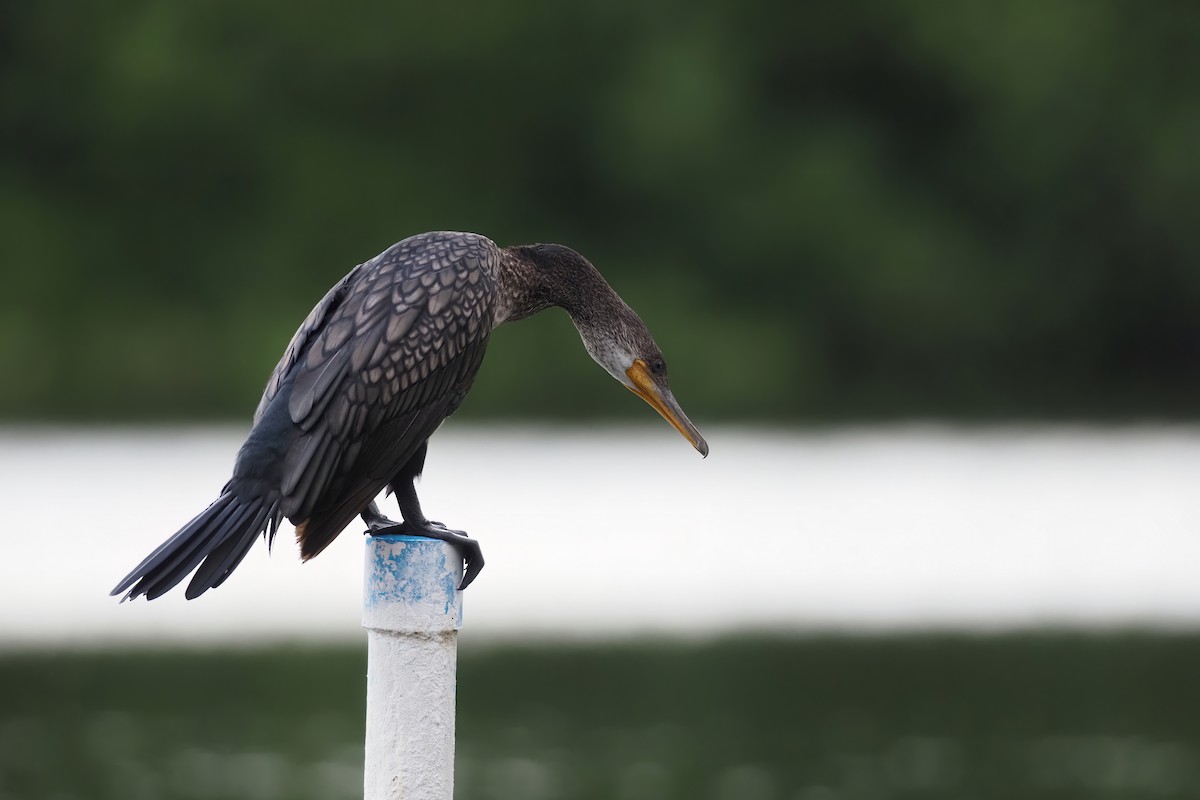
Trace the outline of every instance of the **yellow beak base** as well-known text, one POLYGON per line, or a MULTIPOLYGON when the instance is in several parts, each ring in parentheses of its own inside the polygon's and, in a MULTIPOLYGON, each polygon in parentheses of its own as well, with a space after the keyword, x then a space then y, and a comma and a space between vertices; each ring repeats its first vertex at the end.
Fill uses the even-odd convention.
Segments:
POLYGON ((637 358, 625 373, 632 383, 631 390, 651 406, 704 456, 708 455, 708 445, 695 427, 686 416, 668 389, 659 389, 644 360, 637 358))

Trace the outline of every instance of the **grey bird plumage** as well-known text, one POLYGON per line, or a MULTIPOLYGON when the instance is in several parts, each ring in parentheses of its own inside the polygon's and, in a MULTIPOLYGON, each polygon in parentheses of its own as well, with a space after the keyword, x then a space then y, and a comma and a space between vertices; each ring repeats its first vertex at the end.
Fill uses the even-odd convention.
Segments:
POLYGON ((261 534, 271 541, 284 517, 294 523, 302 557, 307 560, 320 552, 360 514, 374 530, 393 530, 469 544, 466 586, 483 564, 476 542, 423 517, 412 483, 423 468, 427 439, 460 404, 474 381, 494 327, 556 304, 568 311, 591 355, 612 375, 646 399, 705 455, 708 447, 671 397, 661 354, 639 318, 581 255, 557 244, 501 248, 482 235, 438 231, 409 237, 352 270, 323 297, 297 330, 268 381, 254 417, 254 425, 217 500, 140 563, 112 591, 127 598, 160 596, 196 570, 185 594, 191 599, 225 581, 261 534), (386 486, 395 491, 405 522, 396 524, 382 516, 372 501, 386 486))

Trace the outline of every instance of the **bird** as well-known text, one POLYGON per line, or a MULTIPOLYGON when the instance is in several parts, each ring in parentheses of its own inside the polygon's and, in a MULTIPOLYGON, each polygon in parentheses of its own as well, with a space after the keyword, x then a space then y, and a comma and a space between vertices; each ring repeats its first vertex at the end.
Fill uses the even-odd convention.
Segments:
POLYGON ((159 597, 193 574, 184 594, 190 601, 225 582, 261 535, 270 549, 284 517, 293 523, 302 561, 318 556, 357 516, 367 524, 367 534, 392 533, 439 539, 454 545, 464 565, 459 590, 470 585, 485 564, 478 540, 425 517, 414 486, 423 471, 430 437, 459 407, 475 379, 494 329, 552 307, 563 308, 573 323, 589 356, 616 380, 644 400, 706 458, 709 446, 672 395, 665 358, 642 320, 584 256, 561 244, 538 244, 501 247, 481 234, 441 231, 412 235, 355 267, 328 291, 303 321, 268 380, 248 434, 220 496, 138 564, 110 593, 125 600, 159 597), (402 522, 385 517, 374 499, 386 489, 395 495, 402 522))

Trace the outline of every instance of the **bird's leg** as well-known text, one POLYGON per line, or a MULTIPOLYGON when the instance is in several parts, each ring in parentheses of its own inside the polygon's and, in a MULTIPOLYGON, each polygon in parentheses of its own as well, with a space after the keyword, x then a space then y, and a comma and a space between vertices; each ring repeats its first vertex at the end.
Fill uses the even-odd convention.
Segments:
POLYGON ((369 528, 365 533, 372 534, 378 532, 386 528, 394 528, 401 524, 385 516, 380 509, 376 502, 372 501, 367 508, 360 515, 369 528))
POLYGON ((396 534, 425 537, 441 540, 453 545, 465 563, 464 574, 458 588, 465 589, 475 578, 483 567, 484 561, 479 544, 462 531, 448 529, 443 523, 428 520, 422 512, 415 488, 415 481, 423 467, 427 446, 423 444, 401 471, 392 480, 389 485, 395 494, 404 521, 398 524, 384 516, 373 501, 362 514, 370 534, 396 534))

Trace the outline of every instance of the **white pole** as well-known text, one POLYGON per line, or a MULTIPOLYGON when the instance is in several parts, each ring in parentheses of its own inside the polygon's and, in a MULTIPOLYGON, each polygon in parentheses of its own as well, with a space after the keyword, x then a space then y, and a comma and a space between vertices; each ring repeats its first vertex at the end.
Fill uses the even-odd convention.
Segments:
POLYGON ((462 576, 462 560, 451 546, 437 539, 392 535, 366 536, 363 626, 368 630, 368 660, 364 800, 453 800, 457 634, 461 626, 462 594, 456 588, 462 576))

